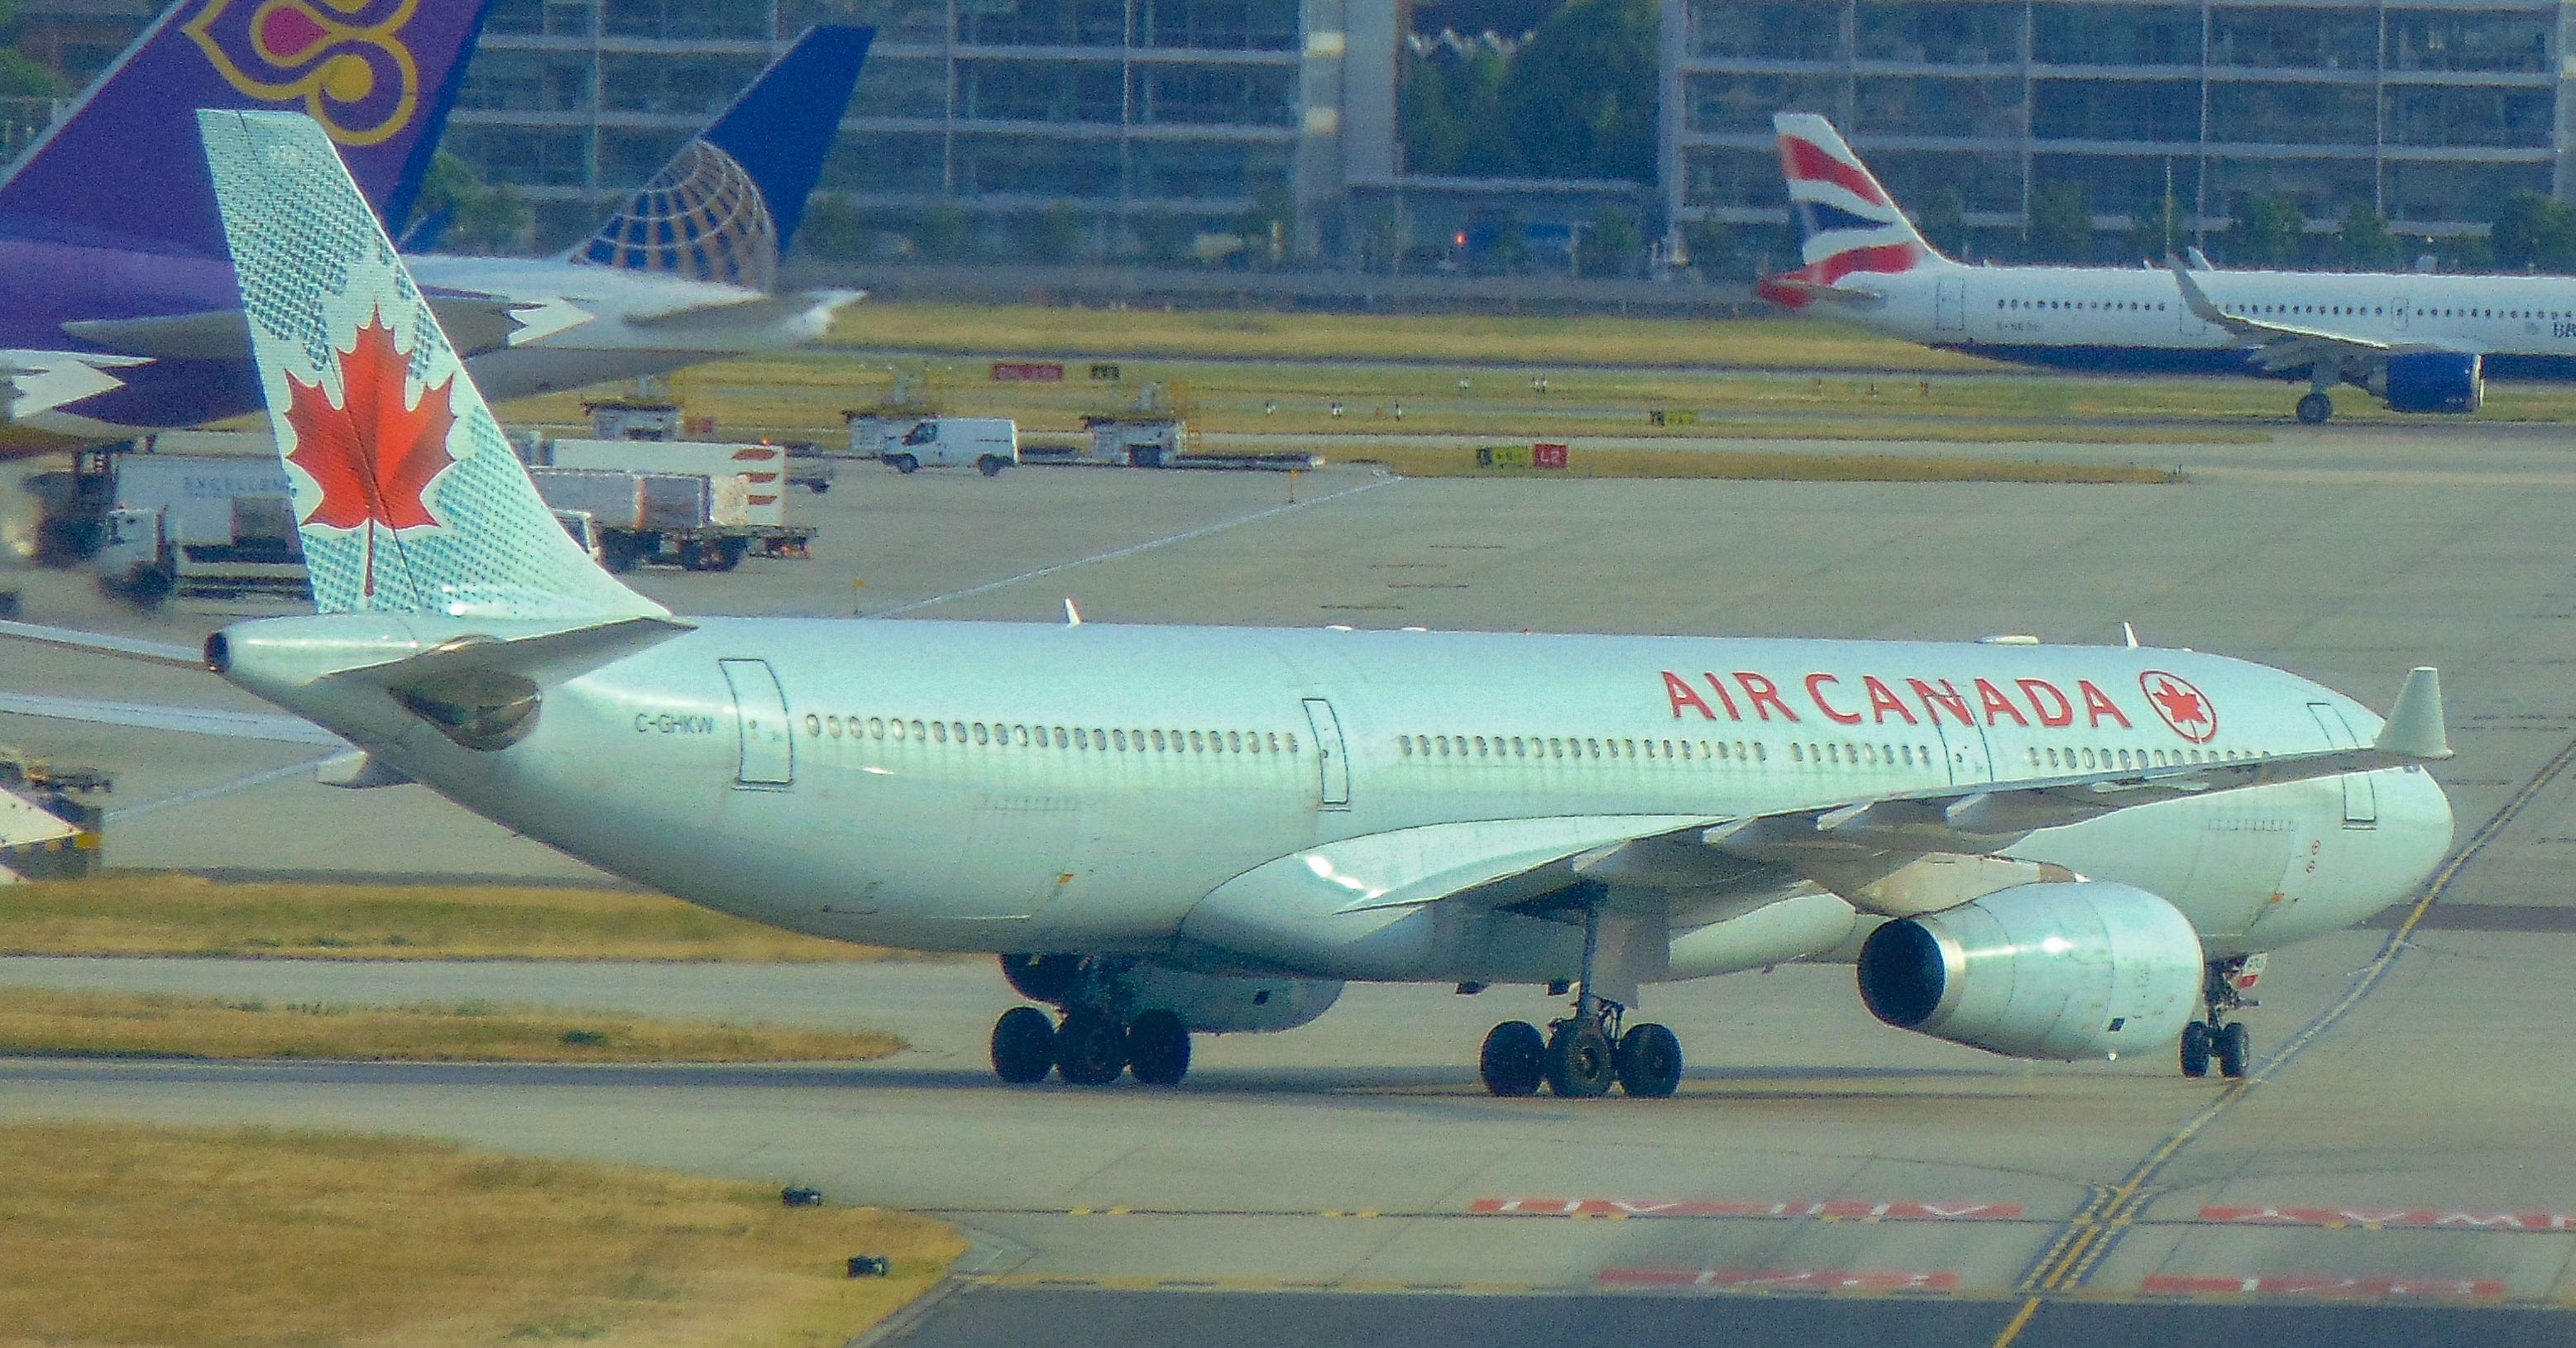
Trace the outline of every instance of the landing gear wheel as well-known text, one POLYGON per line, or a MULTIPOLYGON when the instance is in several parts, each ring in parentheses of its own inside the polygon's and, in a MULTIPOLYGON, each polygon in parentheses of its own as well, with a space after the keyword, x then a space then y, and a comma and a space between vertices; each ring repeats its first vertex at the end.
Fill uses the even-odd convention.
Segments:
POLYGON ((916 471, 920 465, 917 457, 907 454, 886 457, 885 462, 896 469, 899 473, 908 475, 916 471))
POLYGON ((2230 1023, 2215 1031, 2212 1036, 2214 1049, 2222 1075, 2229 1079, 2242 1079, 2247 1073, 2250 1056, 2249 1036, 2245 1024, 2240 1021, 2230 1023))
POLYGON ((1487 1090, 1494 1096, 1509 1098, 1534 1096, 1544 1078, 1547 1043, 1537 1028, 1524 1021, 1497 1023, 1484 1040, 1480 1061, 1480 1075, 1487 1090))
POLYGON ((1629 1028, 1619 1039, 1615 1054, 1616 1080, 1627 1095, 1642 1098, 1667 1098, 1676 1092, 1681 1076, 1683 1061, 1680 1045, 1670 1029, 1650 1022, 1629 1028))
POLYGON ((2330 419, 2334 410, 2331 398, 2322 392, 2311 392, 2300 399, 2296 406, 2296 416, 2301 423, 2311 425, 2323 425, 2330 419))
POLYGON ((2209 1070, 2212 1054, 2212 1037, 2206 1022, 2195 1020, 2187 1024, 2180 1037, 2179 1052, 2181 1073, 2187 1078, 2204 1078, 2209 1070))
POLYGON ((1002 1081, 1014 1084, 1031 1084, 1042 1080, 1055 1065, 1056 1031, 1045 1011, 1022 1005, 1004 1013, 993 1028, 990 1057, 996 1074, 1002 1081))
POLYGON ((1010 461, 997 456, 987 455, 978 458, 976 466, 983 475, 989 478, 999 475, 1010 461))
POLYGON ((1070 1013, 1055 1035, 1055 1062, 1063 1081, 1077 1085, 1106 1085, 1116 1080, 1129 1064, 1126 1028, 1114 1018, 1091 1011, 1070 1013))
POLYGON ((1546 1049, 1545 1074, 1552 1093, 1565 1098, 1593 1098, 1607 1094, 1616 1076, 1615 1050, 1604 1030, 1589 1019, 1558 1022, 1546 1049))
POLYGON ((1141 1012, 1128 1027, 1126 1041, 1129 1067, 1138 1083, 1157 1086, 1178 1085, 1189 1069, 1192 1045, 1187 1027, 1175 1013, 1160 1008, 1141 1012))

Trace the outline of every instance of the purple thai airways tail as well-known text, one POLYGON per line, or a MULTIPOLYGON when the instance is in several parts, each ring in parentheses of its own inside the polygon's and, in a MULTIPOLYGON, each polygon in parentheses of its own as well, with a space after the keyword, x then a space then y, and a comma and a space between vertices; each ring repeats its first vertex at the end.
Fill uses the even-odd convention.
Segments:
POLYGON ((198 109, 297 111, 311 116, 325 128, 368 201, 387 219, 406 216, 453 102, 492 0, 178 0, 81 95, 71 112, 0 177, 0 235, 225 256, 225 237, 204 160, 194 147, 198 109))

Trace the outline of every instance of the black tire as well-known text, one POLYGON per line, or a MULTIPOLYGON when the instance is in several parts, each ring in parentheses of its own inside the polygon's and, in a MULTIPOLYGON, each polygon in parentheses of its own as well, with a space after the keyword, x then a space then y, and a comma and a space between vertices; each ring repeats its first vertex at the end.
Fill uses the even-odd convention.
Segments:
POLYGON ((1138 446, 1131 449, 1131 467, 1158 469, 1163 466, 1163 452, 1159 446, 1138 446))
POLYGON ((816 481, 808 484, 811 492, 818 495, 827 493, 831 484, 825 481, 816 481))
POLYGON ((900 473, 908 475, 916 471, 920 466, 916 456, 908 455, 897 455, 887 458, 886 462, 900 473))
POLYGON ((2321 393, 2311 392, 2300 399, 2296 406, 2297 419, 2304 425, 2324 425, 2333 415, 2333 404, 2330 397, 2321 393))
POLYGON ((1513 1098, 1533 1096, 1544 1081, 1546 1042, 1539 1029, 1523 1020, 1496 1024, 1484 1040, 1480 1060, 1480 1075, 1488 1092, 1496 1097, 1513 1098))
POLYGON ((1138 1083, 1154 1086, 1176 1086, 1186 1076, 1191 1060, 1191 1037, 1185 1023, 1170 1010, 1151 1009, 1138 1014, 1127 1029, 1128 1066, 1138 1083))
POLYGON ((712 545, 704 569, 719 572, 727 572, 737 569, 749 550, 749 540, 742 538, 725 538, 712 545))
POLYGON ((600 542, 600 565, 611 574, 624 574, 634 571, 644 550, 635 539, 623 533, 610 532, 602 535, 600 542))
POLYGON ((1016 991, 1033 1000, 1061 1005, 1071 992, 1081 971, 1082 955, 1066 953, 1041 953, 1037 954, 1004 954, 998 958, 1005 978, 1016 991))
POLYGON ((1676 1035, 1660 1024, 1649 1023, 1631 1027, 1619 1039, 1615 1055, 1615 1073, 1620 1086, 1630 1097, 1667 1099, 1676 1092, 1682 1075, 1683 1057, 1676 1035))
POLYGON ((2244 1022, 2230 1022, 2213 1035, 2213 1047, 2222 1075, 2229 1079, 2241 1079, 2247 1074, 2250 1060, 2250 1039, 2244 1022))
POLYGON ((2180 1038, 2179 1055, 2181 1072, 2187 1078, 2197 1079, 2205 1078, 2210 1068, 2212 1053, 2212 1037, 2205 1022, 2195 1020, 2187 1024, 2180 1038))
POLYGON ((977 461, 977 468, 985 476, 989 478, 998 476, 1010 462, 997 456, 981 456, 977 461))
POLYGON ((1594 1098, 1607 1094, 1616 1078, 1616 1051, 1598 1024, 1584 1020, 1558 1022, 1548 1043, 1545 1061, 1545 1075, 1550 1091, 1563 1098, 1594 1098))
POLYGON ((1055 1034, 1055 1059, 1058 1072, 1068 1084, 1098 1086, 1114 1082, 1128 1066, 1127 1030, 1115 1018, 1088 1011, 1069 1014, 1055 1034))
POLYGON ((1050 1016, 1035 1007, 1019 1006, 1004 1013, 997 1021, 991 1036, 991 1057, 994 1071, 1002 1081, 1013 1084, 1032 1084, 1043 1080, 1055 1064, 1055 1029, 1050 1016))

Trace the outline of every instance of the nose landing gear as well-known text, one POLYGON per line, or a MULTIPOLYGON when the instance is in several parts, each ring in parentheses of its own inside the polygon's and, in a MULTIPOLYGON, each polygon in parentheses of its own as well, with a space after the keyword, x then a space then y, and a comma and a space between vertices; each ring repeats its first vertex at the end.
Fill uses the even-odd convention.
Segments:
POLYGON ((2242 1079, 2250 1067, 2250 1038, 2245 1023, 2228 1018, 2231 1012, 2260 1004, 2244 997, 2259 981, 2268 956, 2259 953, 2210 963, 2206 968, 2203 993, 2207 1019, 2191 1021, 2184 1029, 2179 1048, 2181 1071, 2187 1078, 2204 1078, 2215 1060, 2224 1079, 2242 1079))

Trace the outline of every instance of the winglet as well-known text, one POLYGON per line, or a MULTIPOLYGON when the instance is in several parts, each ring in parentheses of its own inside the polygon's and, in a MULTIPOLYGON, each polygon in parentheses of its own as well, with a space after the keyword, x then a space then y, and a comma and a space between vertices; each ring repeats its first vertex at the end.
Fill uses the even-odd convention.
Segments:
POLYGON ((2213 303, 2182 261, 2168 254, 2167 267, 2176 280, 2186 307, 2194 316, 2208 323, 2225 325, 2227 321, 2223 312, 2213 303))
POLYGON ((2381 752, 2423 760, 2441 760, 2451 758, 2454 752, 2448 744, 2437 669, 2419 666, 2409 673, 2372 748, 2381 752))

